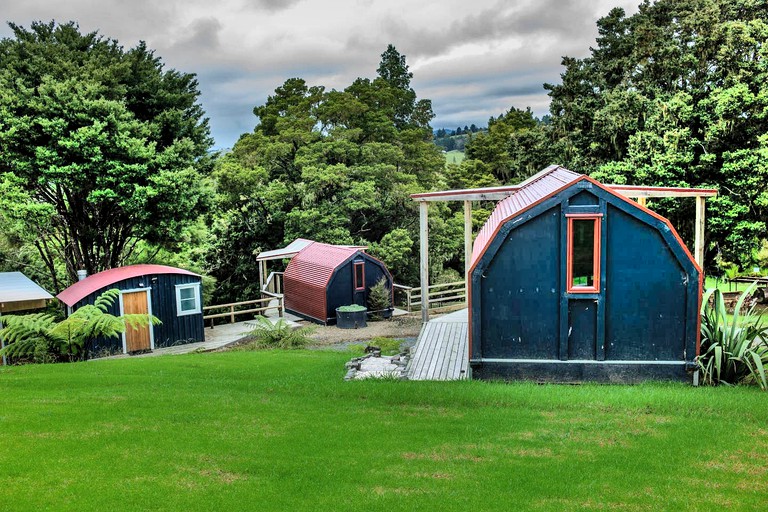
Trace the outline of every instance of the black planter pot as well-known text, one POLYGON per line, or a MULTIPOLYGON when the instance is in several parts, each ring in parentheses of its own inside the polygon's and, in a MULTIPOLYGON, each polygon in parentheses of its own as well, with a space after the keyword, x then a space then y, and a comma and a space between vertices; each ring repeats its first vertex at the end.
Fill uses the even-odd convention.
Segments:
POLYGON ((367 314, 367 309, 359 311, 348 312, 340 311, 337 307, 336 312, 337 320, 336 324, 338 328, 345 329, 352 329, 363 328, 367 326, 366 320, 367 314))

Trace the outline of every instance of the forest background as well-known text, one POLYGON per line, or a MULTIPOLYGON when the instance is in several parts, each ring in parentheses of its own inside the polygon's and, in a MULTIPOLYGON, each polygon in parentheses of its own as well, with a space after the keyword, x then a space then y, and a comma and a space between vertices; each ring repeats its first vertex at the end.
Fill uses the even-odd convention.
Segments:
MULTIPOLYGON (((194 75, 165 69, 161 59, 143 44, 125 51, 118 42, 95 33, 81 34, 76 24, 36 23, 27 28, 11 25, 15 36, 0 41, 0 270, 20 270, 56 293, 75 280, 80 267, 91 273, 124 264, 150 262, 183 267, 206 275, 206 303, 253 299, 258 293, 256 255, 302 237, 329 243, 363 245, 388 265, 398 283, 418 284, 418 212, 410 193, 518 183, 550 164, 559 164, 607 183, 718 188, 721 195, 707 202, 706 271, 718 274, 740 270, 763 272, 767 268, 768 164, 768 12, 758 0, 662 0, 643 3, 632 17, 617 7, 598 21, 599 38, 586 59, 562 58, 561 84, 543 84, 550 97, 550 114, 538 120, 529 109, 516 106, 488 120, 488 127, 459 127, 466 157, 460 164, 446 164, 442 150, 452 137, 444 126, 434 131, 431 101, 417 97, 405 57, 392 44, 384 50, 373 78, 358 78, 341 91, 289 78, 261 105, 254 107, 255 129, 242 135, 230 152, 211 153, 212 141, 194 75)), ((433 282, 460 279, 463 266, 463 212, 460 205, 436 203, 430 211, 430 277, 433 282)), ((649 207, 669 217, 689 245, 693 235, 693 203, 685 200, 653 200, 649 207)), ((481 226, 494 205, 477 204, 472 214, 475 230, 481 226)))

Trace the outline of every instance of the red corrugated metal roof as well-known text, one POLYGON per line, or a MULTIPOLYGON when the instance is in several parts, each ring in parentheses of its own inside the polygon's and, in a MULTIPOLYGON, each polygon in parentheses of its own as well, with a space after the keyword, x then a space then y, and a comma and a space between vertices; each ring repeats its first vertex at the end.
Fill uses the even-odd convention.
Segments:
POLYGON ((354 247, 344 247, 315 242, 302 250, 289 262, 284 274, 284 299, 286 308, 323 321, 328 317, 326 309, 326 287, 335 269, 357 253, 361 249, 354 247))
POLYGON ((486 247, 492 240, 497 229, 508 219, 516 215, 565 186, 571 184, 583 176, 559 166, 550 166, 520 184, 518 189, 510 196, 499 202, 494 210, 478 234, 474 243, 471 264, 475 263, 486 247))
POLYGON ((163 265, 145 264, 138 264, 106 270, 90 276, 78 282, 67 288, 57 295, 57 298, 69 306, 73 306, 78 302, 89 295, 101 289, 109 286, 123 280, 147 275, 160 274, 180 274, 198 276, 199 275, 189 271, 173 267, 163 265))

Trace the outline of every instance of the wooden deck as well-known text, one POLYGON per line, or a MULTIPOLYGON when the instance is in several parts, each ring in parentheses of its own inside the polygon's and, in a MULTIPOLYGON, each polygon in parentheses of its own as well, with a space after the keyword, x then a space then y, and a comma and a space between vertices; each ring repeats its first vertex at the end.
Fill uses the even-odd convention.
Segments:
POLYGON ((468 334, 467 309, 459 311, 436 318, 428 322, 423 326, 406 373, 407 378, 411 380, 458 380, 468 378, 468 334))

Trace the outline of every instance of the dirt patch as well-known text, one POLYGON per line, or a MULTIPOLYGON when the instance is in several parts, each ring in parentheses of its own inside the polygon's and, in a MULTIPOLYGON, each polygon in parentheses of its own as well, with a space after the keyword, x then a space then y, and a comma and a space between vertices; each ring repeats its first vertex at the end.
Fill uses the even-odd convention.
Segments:
POLYGON ((378 337, 386 337, 399 339, 417 337, 422 325, 420 317, 410 316, 402 316, 386 320, 368 322, 367 327, 359 329, 341 329, 335 326, 315 326, 315 330, 310 336, 313 346, 323 347, 351 341, 369 340, 378 337))

